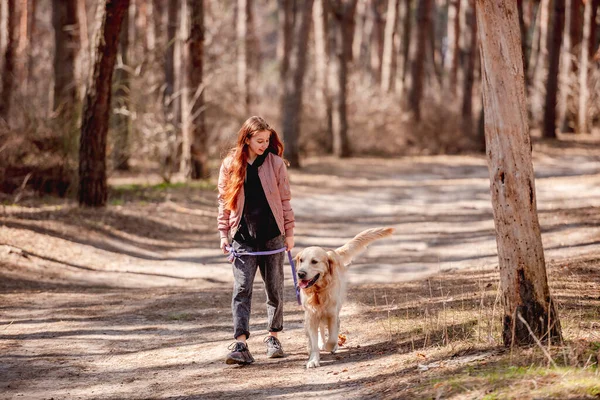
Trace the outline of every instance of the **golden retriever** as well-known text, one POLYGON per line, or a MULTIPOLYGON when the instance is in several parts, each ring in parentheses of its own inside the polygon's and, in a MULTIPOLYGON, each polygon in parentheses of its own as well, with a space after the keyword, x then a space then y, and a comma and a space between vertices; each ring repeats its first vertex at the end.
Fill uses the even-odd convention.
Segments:
POLYGON ((353 258, 366 249, 368 245, 376 240, 390 236, 394 232, 394 228, 373 228, 361 232, 343 246, 333 250, 328 250, 316 246, 306 248, 296 255, 295 260, 297 268, 298 285, 300 289, 301 300, 305 313, 305 328, 309 341, 309 358, 306 368, 314 368, 320 366, 320 349, 333 353, 338 349, 339 315, 346 292, 346 274, 347 268, 353 258), (325 333, 325 327, 328 331, 327 339, 325 333))

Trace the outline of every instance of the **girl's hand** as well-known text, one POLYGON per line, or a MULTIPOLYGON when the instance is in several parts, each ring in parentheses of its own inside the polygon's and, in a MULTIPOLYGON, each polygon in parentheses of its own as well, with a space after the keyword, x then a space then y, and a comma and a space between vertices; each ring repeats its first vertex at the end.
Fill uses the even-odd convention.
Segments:
POLYGON ((293 249, 294 245, 294 237, 292 236, 290 237, 286 237, 285 240, 286 249, 287 251, 291 251, 293 249))
POLYGON ((222 240, 221 238, 220 246, 224 254, 228 254, 229 252, 227 249, 228 245, 229 247, 229 242, 227 238, 223 238, 222 240))

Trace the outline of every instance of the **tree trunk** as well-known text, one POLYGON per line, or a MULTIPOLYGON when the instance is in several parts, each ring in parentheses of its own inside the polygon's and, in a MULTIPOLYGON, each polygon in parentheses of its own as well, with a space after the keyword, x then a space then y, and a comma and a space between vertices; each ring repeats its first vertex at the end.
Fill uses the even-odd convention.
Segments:
POLYGON ((475 4, 473 0, 470 0, 470 10, 465 10, 466 14, 467 24, 469 28, 468 32, 469 40, 469 47, 466 54, 467 60, 464 72, 464 84, 462 108, 462 116, 464 125, 463 130, 470 138, 473 133, 473 119, 472 110, 473 92, 475 69, 477 50, 477 21, 476 17, 475 4))
POLYGON ((79 49, 80 40, 78 28, 77 7, 77 0, 53 0, 53 22, 55 38, 54 75, 55 79, 54 86, 54 96, 53 111, 61 114, 65 113, 70 114, 74 114, 78 103, 78 97, 76 73, 76 62, 79 49))
POLYGON ((527 31, 525 23, 525 19, 523 5, 524 0, 517 0, 518 12, 519 18, 519 22, 521 37, 521 43, 523 58, 524 75, 527 76, 527 70, 528 66, 526 60, 527 60, 526 56, 527 52, 526 50, 527 44, 527 31))
POLYGON ((432 0, 419 0, 417 15, 417 24, 418 28, 415 58, 413 63, 412 74, 412 86, 409 101, 411 110, 416 121, 420 123, 421 117, 421 100, 423 93, 424 70, 426 55, 426 50, 429 46, 428 37, 430 33, 431 19, 432 0))
POLYGON ((131 68, 129 54, 129 36, 130 20, 132 15, 133 7, 130 6, 123 19, 119 37, 118 50, 120 59, 115 72, 115 78, 114 83, 116 87, 113 103, 113 106, 116 111, 113 118, 114 122, 114 144, 112 156, 115 169, 124 171, 129 170, 129 139, 131 134, 132 120, 131 122, 130 81, 129 71, 131 68))
POLYGON ((191 15, 190 34, 187 43, 189 50, 186 58, 188 78, 188 90, 186 90, 187 99, 184 116, 184 121, 181 169, 186 179, 200 179, 209 177, 207 139, 207 134, 204 121, 203 71, 204 53, 204 13, 203 0, 188 0, 188 11, 191 15))
POLYGON ((79 204, 83 206, 101 207, 105 206, 107 198, 106 157, 106 142, 110 110, 111 88, 112 77, 117 53, 118 42, 122 21, 129 7, 129 0, 106 0, 103 7, 103 12, 98 14, 101 21, 97 36, 94 58, 93 71, 85 98, 83 112, 79 158, 79 185, 78 194, 79 204))
POLYGON ((277 57, 279 62, 280 78, 281 82, 285 82, 290 66, 290 58, 293 41, 292 37, 294 25, 294 2, 291 0, 278 0, 278 21, 279 25, 278 32, 277 57))
POLYGON ((373 79, 373 81, 379 85, 381 81, 381 77, 384 45, 384 34, 385 26, 382 9, 383 1, 381 0, 371 0, 370 15, 372 25, 371 28, 370 50, 371 58, 371 68, 373 79))
POLYGON ((386 18, 384 44, 384 48, 382 60, 382 74, 381 87, 383 91, 388 92, 392 90, 395 79, 393 73, 395 70, 396 55, 395 48, 396 48, 395 41, 397 41, 397 27, 399 0, 388 0, 388 6, 386 18))
POLYGON ((544 83, 546 79, 547 75, 548 45, 548 27, 551 13, 549 12, 550 0, 541 0, 538 11, 538 25, 535 44, 537 47, 537 51, 531 53, 536 56, 534 61, 532 71, 531 106, 532 119, 535 126, 539 126, 542 119, 544 97, 546 88, 544 83))
POLYGON ((556 105, 557 101, 558 78, 561 45, 564 22, 565 0, 554 0, 554 7, 552 21, 552 28, 549 42, 550 46, 549 62, 547 84, 546 98, 544 110, 544 123, 542 133, 543 137, 548 138, 556 138, 556 123, 557 109, 556 105))
POLYGON ((237 40, 237 76, 238 88, 244 101, 246 115, 250 115, 251 94, 250 61, 250 55, 251 37, 250 39, 251 8, 252 0, 237 0, 237 22, 236 26, 237 40))
POLYGON ((86 89, 86 85, 89 79, 89 76, 91 53, 88 34, 88 25, 86 4, 86 0, 77 0, 77 18, 79 29, 79 40, 80 50, 76 62, 76 66, 77 90, 81 101, 86 89))
POLYGON ((315 0, 313 11, 313 17, 315 44, 316 97, 316 101, 320 104, 319 109, 321 113, 320 118, 325 120, 327 125, 326 140, 324 144, 327 154, 332 152, 333 133, 332 130, 332 103, 329 91, 330 83, 328 77, 328 60, 330 52, 329 39, 328 35, 329 29, 329 19, 328 0, 315 0))
POLYGON ((179 0, 168 0, 167 31, 167 47, 165 55, 165 91, 164 89, 165 120, 174 125, 176 124, 177 106, 177 102, 174 97, 175 89, 175 43, 177 39, 178 16, 179 4, 179 0))
POLYGON ((333 153, 338 157, 346 157, 350 156, 351 150, 349 146, 348 135, 347 106, 347 93, 348 65, 351 56, 347 53, 349 48, 348 44, 352 39, 350 32, 347 28, 347 25, 352 23, 355 14, 357 1, 353 0, 344 1, 340 0, 329 0, 329 4, 332 16, 331 22, 331 50, 332 54, 330 64, 330 71, 331 93, 333 106, 332 111, 333 153))
POLYGON ((289 69, 283 82, 284 90, 282 101, 282 123, 285 146, 285 156, 290 163, 290 167, 297 168, 300 166, 298 140, 300 132, 300 125, 302 113, 302 100, 304 73, 306 68, 306 63, 308 39, 312 17, 313 0, 304 0, 298 9, 299 11, 294 24, 289 69))
POLYGON ((562 53, 561 78, 560 82, 563 88, 560 95, 560 99, 558 103, 560 112, 559 117, 560 128, 562 132, 574 132, 577 124, 577 101, 575 97, 578 90, 577 86, 578 82, 574 77, 578 75, 578 63, 576 61, 581 53, 581 45, 583 33, 583 12, 581 0, 566 0, 565 27, 563 36, 564 40, 562 53))
POLYGON ((405 0, 405 12, 403 24, 402 42, 401 49, 401 57, 399 61, 401 68, 401 73, 402 91, 405 91, 408 85, 406 80, 411 62, 410 52, 412 28, 412 0, 405 0))
POLYGON ((588 76, 589 60, 590 56, 589 51, 589 45, 592 20, 592 1, 588 0, 585 4, 584 18, 583 39, 581 43, 581 53, 579 73, 579 96, 577 120, 577 132, 582 133, 588 133, 588 99, 589 95, 588 82, 588 76))
MULTIPOLYGON (((357 4, 356 19, 356 24, 353 39, 353 55, 358 62, 357 64, 363 67, 367 65, 364 61, 366 52, 368 50, 364 41, 366 34, 366 20, 367 12, 368 0, 358 0, 357 4)), ((329 1, 327 0, 323 0, 324 2, 329 1)))
POLYGON ((460 16, 461 0, 450 0, 448 7, 448 16, 447 39, 448 43, 446 67, 447 73, 447 83, 449 91, 453 96, 457 96, 458 76, 458 69, 460 49, 460 35, 461 29, 459 16, 460 16))
POLYGON ((476 5, 481 54, 483 91, 485 114, 485 133, 499 261, 500 279, 504 309, 503 326, 503 339, 506 346, 514 344, 531 344, 535 342, 528 330, 529 327, 535 336, 546 342, 551 338, 560 340, 561 331, 555 303, 551 299, 547 279, 544 256, 536 206, 536 198, 529 131, 526 108, 522 55, 520 41, 518 15, 515 2, 498 2, 494 0, 478 0, 476 5), (526 324, 522 322, 520 316, 525 320, 526 324))
POLYGON ((15 0, 7 0, 6 17, 7 35, 3 70, 1 75, 2 87, 0 94, 0 120, 4 120, 8 125, 10 121, 10 112, 14 78, 16 42, 16 17, 15 0))

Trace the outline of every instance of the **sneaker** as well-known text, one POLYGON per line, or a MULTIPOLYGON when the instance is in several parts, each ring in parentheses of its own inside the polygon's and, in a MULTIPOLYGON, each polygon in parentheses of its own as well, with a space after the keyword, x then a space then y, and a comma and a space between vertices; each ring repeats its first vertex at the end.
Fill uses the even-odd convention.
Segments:
POLYGON ((226 360, 226 364, 234 364, 245 365, 253 363, 255 361, 250 353, 248 348, 246 344, 242 342, 237 341, 233 343, 227 348, 232 351, 227 355, 226 360))
POLYGON ((270 358, 280 358, 284 357, 284 353, 280 342, 276 337, 269 335, 263 340, 266 344, 267 348, 267 357, 270 358))

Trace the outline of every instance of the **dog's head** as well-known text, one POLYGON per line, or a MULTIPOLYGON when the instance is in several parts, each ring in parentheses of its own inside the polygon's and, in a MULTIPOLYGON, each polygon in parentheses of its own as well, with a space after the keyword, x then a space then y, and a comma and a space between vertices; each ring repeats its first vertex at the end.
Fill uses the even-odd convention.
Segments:
POLYGON ((299 289, 307 289, 327 281, 337 263, 334 251, 330 250, 328 251, 320 247, 315 246, 306 248, 296 255, 295 260, 297 271, 298 283, 299 289))

